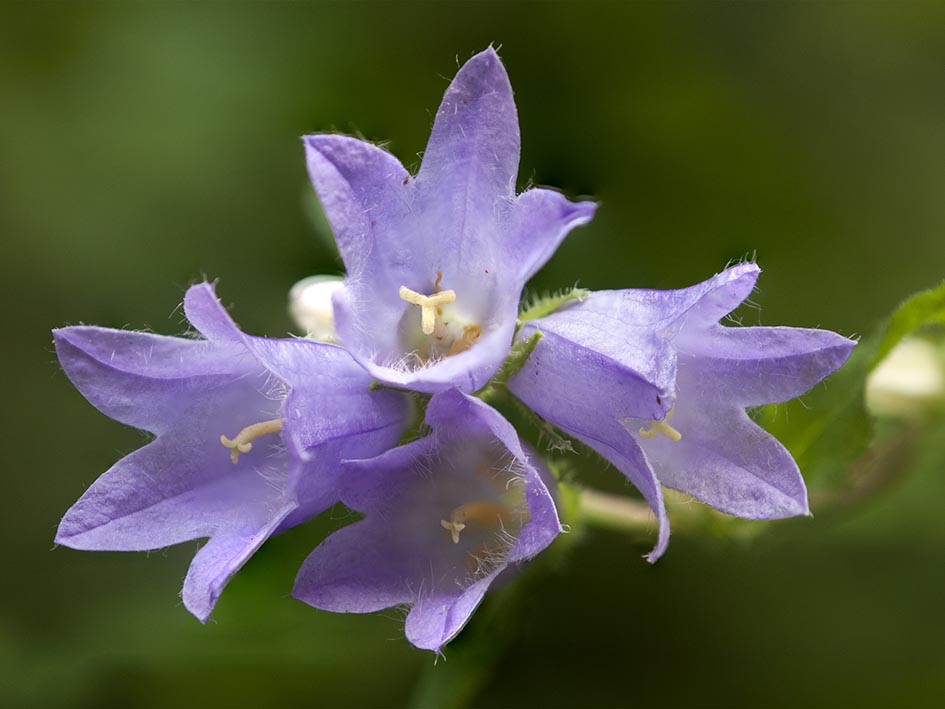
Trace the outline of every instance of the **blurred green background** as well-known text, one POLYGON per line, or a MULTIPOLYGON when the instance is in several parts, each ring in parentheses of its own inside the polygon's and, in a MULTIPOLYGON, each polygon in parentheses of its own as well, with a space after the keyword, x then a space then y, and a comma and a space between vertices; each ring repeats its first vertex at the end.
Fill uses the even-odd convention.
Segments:
POLYGON ((496 594, 439 663, 405 642, 399 613, 345 617, 315 611, 287 597, 298 564, 338 519, 320 520, 272 541, 230 585, 206 627, 185 613, 177 594, 197 542, 146 555, 51 550, 62 513, 108 465, 143 442, 143 435, 102 417, 76 393, 56 365, 49 329, 82 322, 176 334, 184 329, 178 304, 188 283, 219 277, 219 292, 244 328, 256 334, 284 335, 286 290, 301 276, 341 270, 323 232, 307 218, 311 205, 299 135, 333 129, 384 141, 406 164, 417 166, 440 97, 459 62, 493 42, 499 47, 515 88, 523 138, 520 184, 549 184, 602 201, 598 219, 572 236, 535 281, 535 287, 679 287, 707 278, 733 260, 755 255, 765 271, 745 322, 828 327, 850 336, 864 333, 908 293, 937 283, 945 273, 945 8, 941 3, 584 3, 565 3, 3 4, 0 8, 0 227, 2 255, 4 423, 3 583, 0 599, 0 705, 84 707, 403 706, 444 682, 446 697, 488 707, 832 707, 939 706, 945 691, 945 457, 941 442, 917 452, 909 479, 847 515, 781 522, 749 542, 678 533, 664 559, 652 568, 639 558, 653 541, 591 530, 510 586, 515 603, 496 594), (497 639, 492 656, 476 665, 469 636, 497 639))

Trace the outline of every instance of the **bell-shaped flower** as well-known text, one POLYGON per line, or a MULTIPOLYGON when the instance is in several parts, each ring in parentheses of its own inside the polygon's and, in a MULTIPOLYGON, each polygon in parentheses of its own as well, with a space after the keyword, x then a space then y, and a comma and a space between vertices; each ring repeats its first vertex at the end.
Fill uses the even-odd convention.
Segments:
POLYGON ((299 571, 293 595, 315 607, 330 611, 364 613, 402 605, 412 606, 406 619, 406 637, 417 647, 438 651, 461 630, 497 576, 512 564, 526 560, 544 549, 562 529, 547 484, 552 477, 525 453, 512 426, 486 403, 452 389, 433 396, 426 413, 426 422, 432 429, 431 434, 369 460, 345 462, 340 482, 342 502, 366 517, 332 534, 313 551, 299 571))
POLYGON ((241 333, 217 300, 209 284, 190 287, 183 302, 187 318, 205 339, 182 338, 95 327, 67 327, 54 331, 56 351, 63 368, 77 389, 98 409, 117 421, 152 433, 155 439, 122 459, 98 479, 62 519, 56 539, 59 544, 86 550, 151 550, 194 539, 210 538, 193 559, 182 592, 185 607, 205 622, 225 584, 268 537, 323 510, 338 501, 337 482, 340 459, 375 455, 396 444, 410 415, 405 395, 389 391, 368 392, 370 378, 342 348, 301 340, 255 338, 241 333))
POLYGON ((830 331, 784 327, 724 327, 718 322, 751 294, 760 269, 753 263, 739 264, 694 287, 671 291, 631 290, 597 292, 523 328, 522 337, 539 328, 544 336, 521 371, 508 382, 513 393, 539 414, 600 453, 626 475, 642 492, 660 520, 660 538, 649 558, 653 561, 664 551, 669 532, 660 489, 661 484, 690 495, 726 513, 750 519, 772 519, 808 513, 806 486, 789 451, 747 416, 746 408, 787 401, 804 393, 844 364, 856 343, 830 331))
POLYGON ((340 135, 311 135, 304 138, 309 173, 332 228, 347 271, 344 291, 335 296, 334 320, 340 340, 376 379, 389 385, 431 393, 451 387, 473 392, 485 384, 509 353, 523 284, 547 261, 571 228, 590 221, 597 205, 590 202, 573 203, 552 190, 534 189, 515 195, 520 143, 516 109, 507 75, 495 51, 491 47, 466 62, 445 92, 418 175, 412 176, 392 154, 368 142, 340 135))

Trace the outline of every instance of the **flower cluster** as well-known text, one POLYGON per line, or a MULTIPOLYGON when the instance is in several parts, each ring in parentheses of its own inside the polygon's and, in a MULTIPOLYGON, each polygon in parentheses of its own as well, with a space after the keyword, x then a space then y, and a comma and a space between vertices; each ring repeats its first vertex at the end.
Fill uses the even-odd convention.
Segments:
POLYGON ((183 310, 200 337, 183 338, 82 326, 53 331, 59 361, 76 388, 104 414, 155 437, 102 475, 63 518, 55 541, 80 550, 145 550, 208 537, 193 559, 182 593, 186 609, 206 621, 224 585, 269 537, 341 503, 364 517, 330 535, 308 557, 298 575, 293 595, 317 608, 339 612, 368 612, 407 604, 406 637, 416 646, 438 652, 461 629, 498 575, 544 550, 561 531, 555 477, 498 410, 484 400, 483 390, 515 397, 548 422, 603 456, 632 482, 651 506, 660 527, 651 562, 664 552, 669 536, 662 486, 682 491, 724 512, 755 520, 808 513, 805 485, 789 452, 747 416, 746 408, 798 397, 844 363, 855 343, 830 331, 778 327, 729 327, 718 324, 751 293, 760 270, 753 264, 739 264, 697 286, 673 291, 631 290, 598 292, 562 300, 542 318, 519 318, 522 288, 573 228, 591 220, 597 205, 538 188, 516 194, 520 138, 511 87, 498 55, 490 48, 466 62, 445 92, 419 172, 413 176, 387 151, 356 138, 324 134, 304 138, 308 171, 337 241, 346 271, 345 281, 323 280, 293 295, 293 308, 310 331, 309 339, 273 339, 246 335, 231 321, 209 284, 194 285, 186 294, 183 310))

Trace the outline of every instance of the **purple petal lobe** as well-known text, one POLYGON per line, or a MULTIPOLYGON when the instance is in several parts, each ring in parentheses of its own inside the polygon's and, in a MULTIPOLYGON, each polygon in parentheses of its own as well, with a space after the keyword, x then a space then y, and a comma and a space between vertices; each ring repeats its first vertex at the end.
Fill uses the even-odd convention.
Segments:
POLYGON ((831 331, 785 327, 716 327, 709 333, 700 333, 694 336, 682 331, 676 341, 680 358, 691 362, 719 392, 725 391, 727 400, 745 407, 787 401, 803 394, 840 367, 847 359, 856 343, 831 331))
POLYGON ((244 376, 251 370, 250 359, 244 350, 217 346, 205 341, 196 341, 137 332, 80 326, 63 328, 53 332, 57 355, 66 374, 79 391, 100 411, 120 422, 158 434, 165 430, 180 410, 196 405, 206 389, 221 386, 244 376))
POLYGON ((519 276, 523 282, 529 280, 551 257, 565 237, 576 227, 589 222, 596 212, 597 204, 593 202, 572 202, 559 192, 547 189, 530 189, 517 197, 512 212, 510 233, 506 241, 506 261, 519 267, 519 276))
POLYGON ((403 549, 377 524, 366 520, 357 522, 334 533, 325 539, 306 560, 300 569, 293 591, 294 597, 320 609, 344 613, 367 613, 411 602, 415 599, 409 583, 412 576, 409 549, 403 549))
POLYGON ((520 143, 517 113, 508 76, 496 52, 491 47, 468 60, 452 81, 437 112, 433 129, 417 179, 419 185, 432 189, 451 202, 452 211, 459 216, 469 211, 480 215, 491 213, 497 200, 514 197, 520 150, 520 143))
POLYGON ((489 587, 501 570, 496 570, 471 585, 458 595, 455 589, 444 589, 434 588, 427 591, 421 588, 420 593, 407 618, 405 628, 407 639, 418 648, 431 650, 438 653, 465 625, 485 595, 489 587))
POLYGON ((202 622, 206 622, 225 585, 255 552, 275 531, 283 519, 293 509, 293 505, 287 504, 280 509, 272 510, 260 508, 256 519, 242 521, 240 527, 218 531, 196 554, 184 582, 182 597, 185 607, 202 622))
POLYGON ((184 311, 188 320, 204 337, 213 342, 242 344, 244 336, 218 299, 211 284, 205 282, 190 287, 184 297, 184 311))
POLYGON ((408 216, 413 190, 408 173, 396 158, 384 150, 367 142, 342 135, 310 135, 304 139, 309 174, 334 233, 339 250, 349 274, 371 274, 376 277, 386 277, 388 271, 402 269, 410 258, 409 244, 397 237, 397 229, 408 216))
POLYGON ((659 479, 663 484, 691 495, 721 511, 749 519, 770 519, 808 514, 806 487, 795 462, 786 449, 773 437, 749 419, 745 411, 715 390, 713 380, 697 369, 680 366, 679 393, 670 424, 682 434, 677 442, 659 434, 641 441, 637 421, 627 427, 641 443, 659 479))
POLYGON ((689 288, 667 292, 677 294, 678 306, 686 308, 690 327, 696 327, 714 324, 737 308, 752 292, 761 270, 755 263, 743 263, 732 267, 698 285, 689 288), (689 303, 693 303, 690 307, 686 307, 689 303))

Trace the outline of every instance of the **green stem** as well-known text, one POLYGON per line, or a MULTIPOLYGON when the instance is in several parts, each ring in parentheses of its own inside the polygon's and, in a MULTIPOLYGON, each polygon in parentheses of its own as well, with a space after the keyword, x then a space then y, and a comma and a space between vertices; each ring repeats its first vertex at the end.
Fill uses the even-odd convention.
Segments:
POLYGON ((619 496, 585 488, 580 491, 578 507, 580 519, 594 526, 619 531, 635 531, 648 530, 656 524, 656 520, 651 509, 646 503, 619 496))

